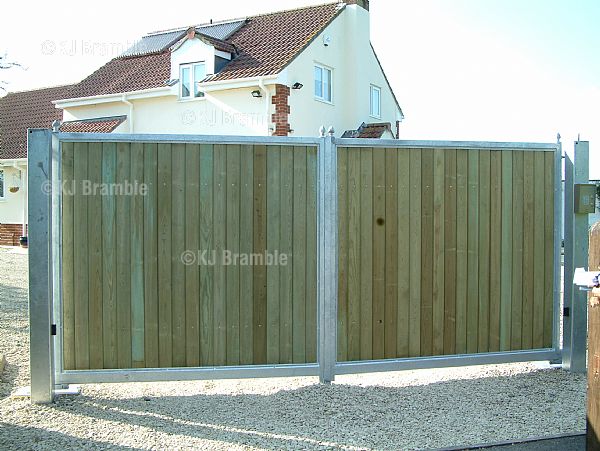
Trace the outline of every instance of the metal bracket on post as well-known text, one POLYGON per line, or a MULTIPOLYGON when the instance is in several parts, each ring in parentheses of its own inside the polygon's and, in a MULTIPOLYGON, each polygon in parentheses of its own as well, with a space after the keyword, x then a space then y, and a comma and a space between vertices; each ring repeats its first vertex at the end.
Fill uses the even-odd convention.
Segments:
POLYGON ((53 401, 54 393, 53 342, 54 337, 51 336, 52 314, 52 286, 51 259, 52 232, 51 228, 52 208, 52 133, 45 129, 29 129, 28 134, 28 215, 29 237, 29 294, 30 340, 31 399, 32 403, 49 403, 53 401))
MULTIPOLYGON (((571 333, 570 344, 570 360, 569 371, 582 373, 586 371, 587 325, 587 293, 573 288, 573 274, 571 273, 568 278, 565 270, 565 288, 568 283, 572 294, 570 310, 571 333)), ((571 185, 570 204, 570 211, 566 213, 572 218, 573 227, 572 232, 572 268, 587 267, 588 263, 589 239, 589 220, 587 214, 575 214, 573 206, 573 190, 571 185)), ((589 142, 583 141, 575 141, 573 181, 576 184, 582 184, 589 183, 589 142)))
POLYGON ((329 383, 334 380, 337 349, 337 270, 338 266, 337 231, 337 149, 333 135, 334 131, 330 128, 327 136, 322 137, 318 157, 318 264, 318 350, 319 378, 321 383, 329 383))

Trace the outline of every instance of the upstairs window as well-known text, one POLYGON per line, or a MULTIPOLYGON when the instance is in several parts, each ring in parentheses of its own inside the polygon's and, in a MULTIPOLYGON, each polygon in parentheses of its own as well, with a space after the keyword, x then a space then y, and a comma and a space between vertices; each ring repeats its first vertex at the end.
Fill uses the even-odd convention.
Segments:
POLYGON ((315 98, 321 100, 328 102, 332 102, 332 70, 323 66, 319 65, 315 65, 314 69, 315 87, 315 98))
POLYGON ((187 99, 203 97, 204 93, 199 90, 198 83, 202 81, 206 76, 206 67, 204 62, 197 63, 185 64, 180 66, 180 98, 187 99))
POLYGON ((370 87, 370 116, 377 118, 381 118, 381 88, 376 86, 372 85, 370 87))

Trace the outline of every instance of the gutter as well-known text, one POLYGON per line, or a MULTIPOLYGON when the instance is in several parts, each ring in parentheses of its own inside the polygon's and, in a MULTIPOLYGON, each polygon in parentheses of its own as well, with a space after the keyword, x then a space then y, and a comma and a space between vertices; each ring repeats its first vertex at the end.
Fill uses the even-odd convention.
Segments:
POLYGON ((136 91, 131 91, 122 93, 108 94, 67 99, 55 100, 51 102, 57 108, 61 109, 91 104, 115 102, 118 102, 125 96, 131 99, 136 98, 153 97, 152 94, 155 96, 160 96, 163 94, 167 95, 172 91, 170 86, 163 86, 165 87, 153 88, 136 91))

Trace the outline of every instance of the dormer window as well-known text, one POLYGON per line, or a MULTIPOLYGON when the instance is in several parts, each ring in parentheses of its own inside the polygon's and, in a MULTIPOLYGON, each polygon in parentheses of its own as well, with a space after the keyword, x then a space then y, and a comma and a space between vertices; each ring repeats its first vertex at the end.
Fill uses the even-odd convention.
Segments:
POLYGON ((198 83, 202 81, 206 76, 206 66, 204 62, 200 62, 196 63, 180 64, 180 98, 187 99, 203 97, 204 93, 199 90, 198 83))

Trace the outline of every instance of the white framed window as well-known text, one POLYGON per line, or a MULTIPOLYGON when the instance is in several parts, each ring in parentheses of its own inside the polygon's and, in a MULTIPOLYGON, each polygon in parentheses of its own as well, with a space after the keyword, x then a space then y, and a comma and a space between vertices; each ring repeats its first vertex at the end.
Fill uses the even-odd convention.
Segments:
POLYGON ((4 199, 5 195, 5 189, 4 174, 4 170, 0 170, 0 199, 4 199))
POLYGON ((206 76, 206 66, 204 62, 200 62, 196 63, 180 64, 180 99, 189 99, 201 97, 204 97, 204 93, 199 90, 198 83, 202 81, 206 76))
POLYGON ((314 94, 316 99, 331 103, 332 103, 332 69, 326 67, 315 63, 314 70, 314 94))
POLYGON ((377 118, 381 118, 381 88, 374 85, 370 85, 370 116, 377 118))

